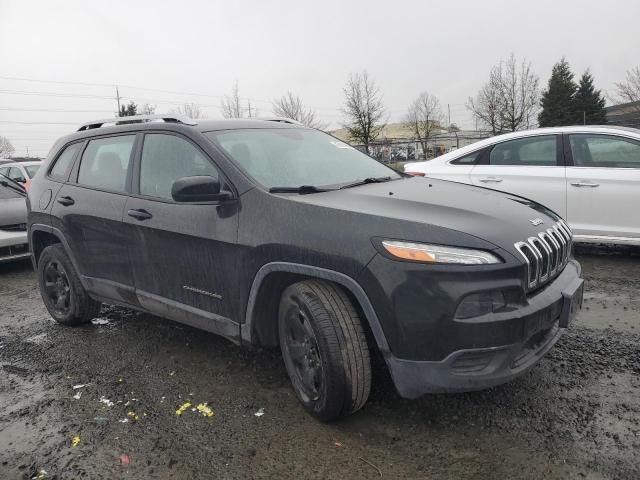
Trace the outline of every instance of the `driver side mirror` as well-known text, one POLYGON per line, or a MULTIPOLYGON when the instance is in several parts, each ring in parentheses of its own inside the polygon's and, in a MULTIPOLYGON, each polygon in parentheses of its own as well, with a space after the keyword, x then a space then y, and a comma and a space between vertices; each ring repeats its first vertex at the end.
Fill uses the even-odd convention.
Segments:
POLYGON ((211 202, 228 200, 232 196, 231 192, 221 190, 220 182, 216 178, 209 176, 192 176, 181 178, 175 181, 172 186, 171 192, 173 200, 177 202, 211 202))

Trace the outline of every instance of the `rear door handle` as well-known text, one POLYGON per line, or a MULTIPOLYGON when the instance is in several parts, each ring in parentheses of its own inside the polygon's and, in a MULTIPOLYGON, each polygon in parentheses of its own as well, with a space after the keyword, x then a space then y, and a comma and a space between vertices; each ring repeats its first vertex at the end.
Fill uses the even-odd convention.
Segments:
POLYGON ((571 182, 571 185, 577 187, 590 187, 592 188, 597 187, 600 185, 597 183, 585 181, 577 181, 575 182, 571 182))
POLYGON ((145 220, 150 219, 152 218, 152 214, 147 211, 143 209, 130 209, 127 213, 129 216, 141 221, 145 220))
POLYGON ((485 178, 480 178, 479 181, 485 183, 498 183, 503 181, 503 179, 499 177, 483 177, 485 178))
POLYGON ((71 197, 67 196, 64 196, 57 199, 57 202, 64 206, 69 206, 74 204, 75 202, 71 197))

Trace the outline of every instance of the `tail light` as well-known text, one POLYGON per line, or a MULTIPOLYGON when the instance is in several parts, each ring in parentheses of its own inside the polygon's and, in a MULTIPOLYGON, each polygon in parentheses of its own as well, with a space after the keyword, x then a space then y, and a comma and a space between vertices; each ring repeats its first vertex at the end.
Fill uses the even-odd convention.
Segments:
POLYGON ((425 175, 425 173, 421 172, 417 172, 405 171, 406 174, 413 176, 417 176, 424 177, 425 175))

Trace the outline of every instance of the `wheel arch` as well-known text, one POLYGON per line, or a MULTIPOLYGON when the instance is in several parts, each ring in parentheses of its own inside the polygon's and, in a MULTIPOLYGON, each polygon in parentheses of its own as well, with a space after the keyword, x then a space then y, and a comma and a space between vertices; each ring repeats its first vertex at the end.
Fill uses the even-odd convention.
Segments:
POLYGON ((41 224, 32 224, 29 230, 29 244, 31 249, 33 266, 36 271, 38 270, 38 261, 43 250, 47 247, 54 244, 61 244, 69 257, 77 273, 81 283, 86 290, 87 286, 84 278, 80 273, 75 258, 63 233, 58 229, 49 225, 41 224))
POLYGON ((342 273, 319 267, 287 262, 271 262, 260 268, 254 278, 250 292, 246 310, 245 321, 241 326, 241 340, 249 344, 267 346, 278 346, 277 323, 277 311, 282 293, 287 286, 293 283, 307 279, 320 279, 330 281, 342 286, 357 303, 356 307, 360 308, 380 352, 384 354, 390 351, 378 317, 368 297, 360 285, 352 278, 342 273))

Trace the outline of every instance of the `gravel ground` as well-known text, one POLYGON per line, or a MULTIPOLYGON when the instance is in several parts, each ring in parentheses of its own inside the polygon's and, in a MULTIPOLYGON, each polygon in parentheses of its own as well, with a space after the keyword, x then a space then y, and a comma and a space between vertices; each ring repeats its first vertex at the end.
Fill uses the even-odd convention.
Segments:
POLYGON ((536 479, 541 478, 640 479, 640 249, 581 248, 578 252, 586 281, 585 306, 574 325, 542 362, 524 377, 504 386, 478 393, 428 396, 415 401, 402 400, 386 388, 377 388, 365 408, 348 419, 324 425, 308 416, 295 398, 277 352, 242 350, 223 339, 169 321, 107 305, 93 324, 76 328, 60 327, 50 319, 41 301, 29 262, 0 266, 0 478, 171 478, 381 478, 470 479, 483 478, 536 479), (186 401, 194 405, 206 402, 215 414, 209 417, 188 409, 180 416, 175 410, 186 401))

